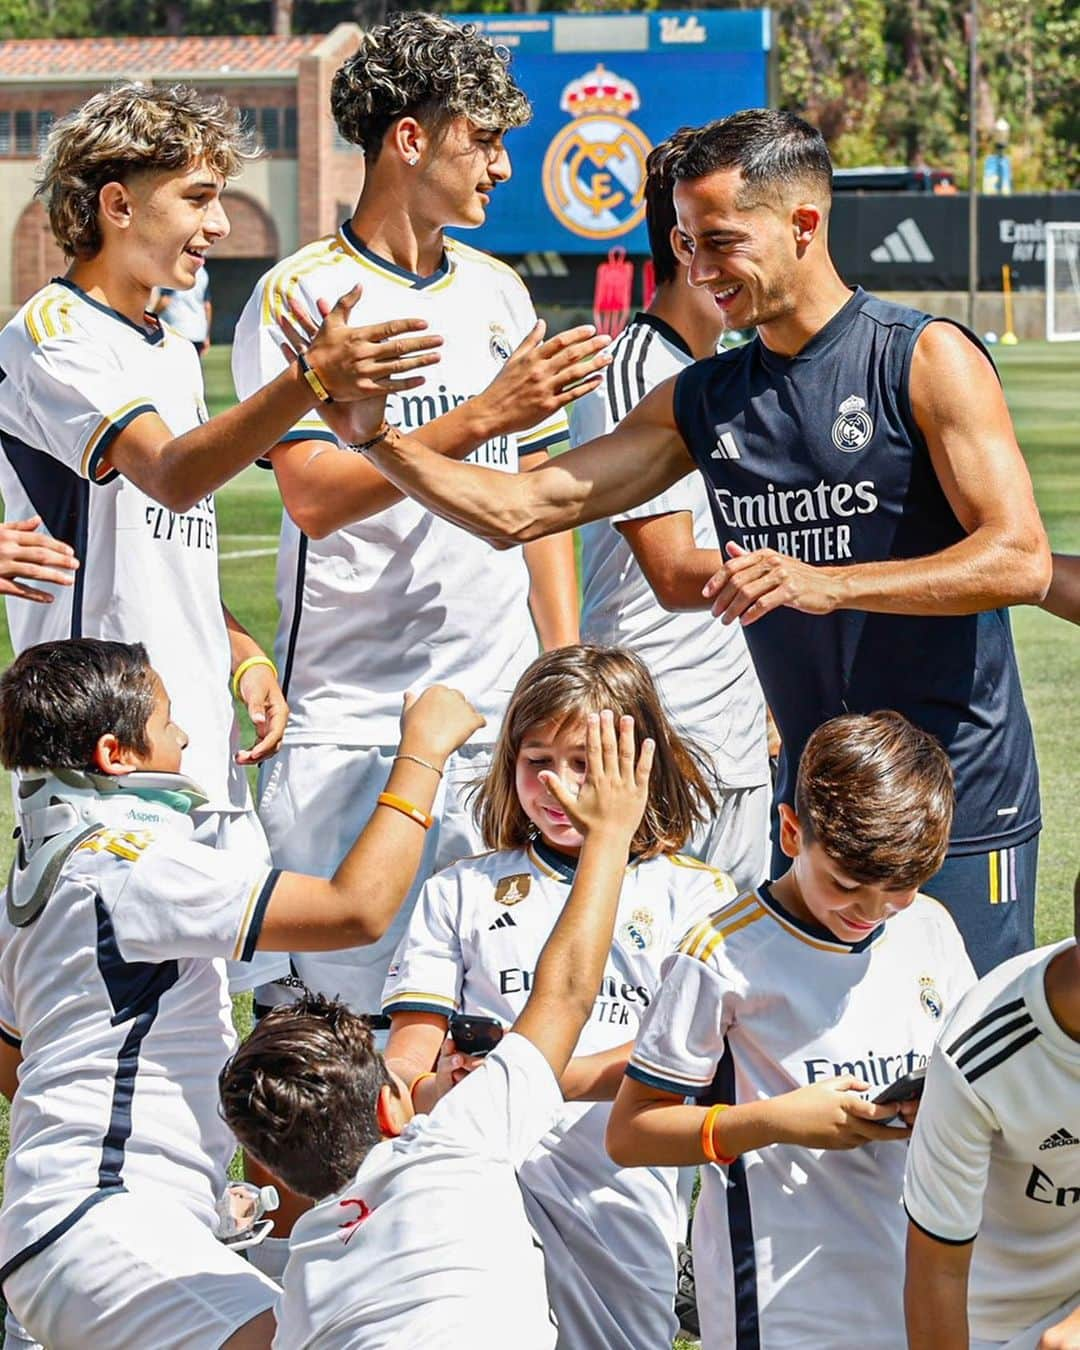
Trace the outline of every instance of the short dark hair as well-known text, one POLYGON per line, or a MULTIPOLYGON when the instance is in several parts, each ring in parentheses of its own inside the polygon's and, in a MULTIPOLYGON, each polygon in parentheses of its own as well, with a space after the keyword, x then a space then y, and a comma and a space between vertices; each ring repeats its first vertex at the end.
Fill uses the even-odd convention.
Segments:
POLYGON ((949 758, 937 740, 893 710, 864 714, 846 714, 826 722, 811 735, 800 759, 794 805, 806 843, 813 841, 854 880, 898 890, 921 886, 942 866, 948 846, 954 806, 953 774, 949 758))
POLYGON ((317 1201, 340 1190, 350 1181, 370 1149, 382 1140, 375 1111, 382 1086, 397 1090, 375 1045, 370 1023, 339 1001, 309 994, 293 1003, 277 1006, 267 1013, 221 1071, 219 1085, 221 1114, 243 1148, 293 1191, 317 1201))
POLYGON ((144 755, 150 750, 145 730, 154 708, 155 692, 152 668, 144 645, 91 639, 72 639, 38 644, 25 650, 0 677, 0 760, 6 768, 83 769, 91 767, 96 744, 103 735, 113 734, 124 748, 144 755))
POLYGON ((686 141, 695 134, 694 128, 684 127, 653 148, 647 159, 647 173, 645 186, 646 222, 656 285, 669 284, 677 275, 678 261, 671 245, 671 234, 677 223, 673 197, 674 179, 672 173, 672 162, 686 141))
POLYGON ((828 205, 832 192, 832 166, 826 142, 818 130, 795 114, 771 109, 747 109, 709 123, 689 135, 673 157, 670 170, 674 181, 699 179, 720 170, 740 169, 745 186, 743 206, 748 207, 766 196, 783 197, 787 188, 811 183, 828 205))
POLYGON ((509 52, 483 35, 474 24, 456 24, 441 16, 417 11, 392 14, 387 23, 370 28, 361 37, 357 51, 336 71, 331 88, 331 110, 342 138, 360 146, 369 162, 377 157, 388 129, 401 117, 413 116, 433 128, 461 114, 483 129, 504 131, 525 124, 532 114, 528 100, 509 74, 509 52))

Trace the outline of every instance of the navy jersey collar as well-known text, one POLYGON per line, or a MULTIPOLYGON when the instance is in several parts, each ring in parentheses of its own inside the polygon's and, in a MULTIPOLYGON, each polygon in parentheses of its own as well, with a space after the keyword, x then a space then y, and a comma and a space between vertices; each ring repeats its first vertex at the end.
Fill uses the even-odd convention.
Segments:
POLYGON ((439 267, 431 275, 423 276, 403 268, 370 250, 356 235, 350 220, 345 220, 341 227, 341 233, 350 248, 359 256, 374 266, 407 281, 415 289, 420 290, 428 288, 447 277, 452 267, 448 254, 444 249, 439 267))
POLYGON ((152 327, 137 324, 115 309, 96 300, 86 293, 83 289, 66 277, 53 277, 53 282, 75 293, 87 304, 130 328, 151 345, 159 344, 164 339, 164 328, 155 320, 152 327))
POLYGON ((826 944, 838 950, 845 950, 855 954, 861 953, 873 945, 884 932, 885 926, 884 922, 880 923, 865 937, 853 943, 845 941, 823 926, 801 919, 790 912, 773 894, 768 883, 763 883, 758 889, 759 898, 786 923, 807 937, 817 942, 826 944))
POLYGON ((788 369, 794 363, 810 359, 844 337, 869 297, 861 287, 856 287, 847 301, 809 340, 794 356, 784 356, 773 351, 757 335, 755 339, 763 364, 769 369, 778 370, 788 369))

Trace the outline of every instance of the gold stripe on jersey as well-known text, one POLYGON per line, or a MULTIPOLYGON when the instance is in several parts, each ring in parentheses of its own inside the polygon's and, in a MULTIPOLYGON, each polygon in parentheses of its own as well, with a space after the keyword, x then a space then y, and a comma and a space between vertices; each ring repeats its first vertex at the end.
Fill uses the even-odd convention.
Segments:
POLYGON ((269 873, 264 871, 252 886, 247 899, 235 946, 232 955, 232 960, 239 960, 244 950, 255 907, 263 888, 266 884, 269 873))
POLYGON ((0 1029, 7 1034, 9 1038, 21 1041, 21 1032, 12 1024, 0 1017, 0 1029))
POLYGON ((775 907, 766 905, 765 912, 787 932, 805 944, 817 950, 835 953, 851 953, 854 945, 838 938, 833 942, 814 938, 803 931, 796 925, 779 913, 775 907))
POLYGON ((403 990, 397 992, 390 998, 383 1000, 383 1008, 395 1006, 404 1002, 413 1002, 434 1003, 445 1007, 450 1011, 455 1011, 457 1007, 457 1000, 443 995, 414 990, 403 990))
POLYGON ((677 866, 694 870, 701 870, 713 875, 715 888, 719 891, 727 894, 728 900, 734 900, 740 895, 732 877, 721 869, 712 866, 690 855, 677 853, 669 855, 672 863, 677 866))
POLYGON ((131 400, 109 416, 102 419, 88 441, 83 453, 81 464, 81 472, 83 476, 87 476, 94 452, 102 437, 117 423, 133 410, 147 402, 142 397, 131 400))
POLYGON ((444 242, 445 251, 451 255, 458 253, 467 261, 485 264, 494 270, 511 276, 523 290, 527 289, 521 277, 514 268, 489 254, 465 243, 459 239, 447 237, 444 242))
POLYGON ((761 917, 764 912, 756 892, 749 890, 711 914, 687 934, 678 948, 681 953, 703 961, 725 937, 761 917))
POLYGON ((42 289, 29 303, 24 313, 24 322, 28 332, 35 345, 39 345, 48 338, 58 336, 63 332, 70 332, 70 322, 65 314, 62 323, 52 317, 51 309, 59 302, 70 298, 70 293, 64 288, 55 284, 50 284, 42 289))
POLYGON ((334 234, 313 242, 281 262, 269 273, 264 284, 261 318, 262 326, 267 327, 275 323, 281 315, 289 312, 289 291, 303 276, 335 262, 345 260, 339 237, 334 234))
POLYGON ((711 1083, 713 1074, 703 1077, 686 1074, 667 1065, 660 1066, 641 1055, 636 1048, 630 1058, 630 1064, 639 1067, 651 1075, 684 1085, 696 1090, 711 1083))
POLYGON ((548 866, 538 854, 531 843, 526 850, 530 862, 546 877, 565 883, 566 878, 556 870, 548 866))

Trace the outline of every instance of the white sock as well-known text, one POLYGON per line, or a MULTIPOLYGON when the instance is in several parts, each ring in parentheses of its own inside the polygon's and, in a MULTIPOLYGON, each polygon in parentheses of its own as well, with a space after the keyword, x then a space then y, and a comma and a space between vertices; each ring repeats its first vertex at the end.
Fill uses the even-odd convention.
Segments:
POLYGON ((289 1253, 289 1239, 268 1237, 261 1243, 249 1249, 246 1254, 250 1263, 262 1273, 279 1284, 282 1280, 289 1253))

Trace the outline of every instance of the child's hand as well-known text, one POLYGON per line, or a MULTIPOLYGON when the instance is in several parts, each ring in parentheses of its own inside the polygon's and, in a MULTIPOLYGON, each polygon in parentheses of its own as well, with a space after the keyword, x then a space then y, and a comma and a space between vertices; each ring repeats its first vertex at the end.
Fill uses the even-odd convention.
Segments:
POLYGON ((482 1058, 470 1056, 458 1051, 452 1039, 448 1036, 443 1042, 436 1065, 436 1099, 440 1099, 484 1062, 482 1058))
POLYGON ((448 756, 467 741, 472 734, 485 725, 485 718, 478 713, 459 691, 439 684, 426 689, 418 696, 408 692, 404 695, 404 705, 401 720, 400 753, 415 755, 430 762, 441 771, 448 756))
POLYGON ((637 831, 647 804, 649 779, 655 748, 653 740, 645 739, 635 763, 634 721, 629 715, 620 718, 617 741, 613 711, 605 708, 600 714, 589 713, 586 720, 586 777, 577 793, 553 771, 544 771, 538 776, 578 830, 586 835, 606 829, 624 833, 629 841, 637 831))
POLYGON ((890 1141, 906 1139, 911 1135, 911 1129, 882 1123, 896 1117, 896 1105, 875 1105, 858 1094, 869 1090, 870 1085, 848 1074, 792 1091, 772 1099, 767 1108, 775 1141, 812 1148, 851 1149, 873 1141, 890 1141))

